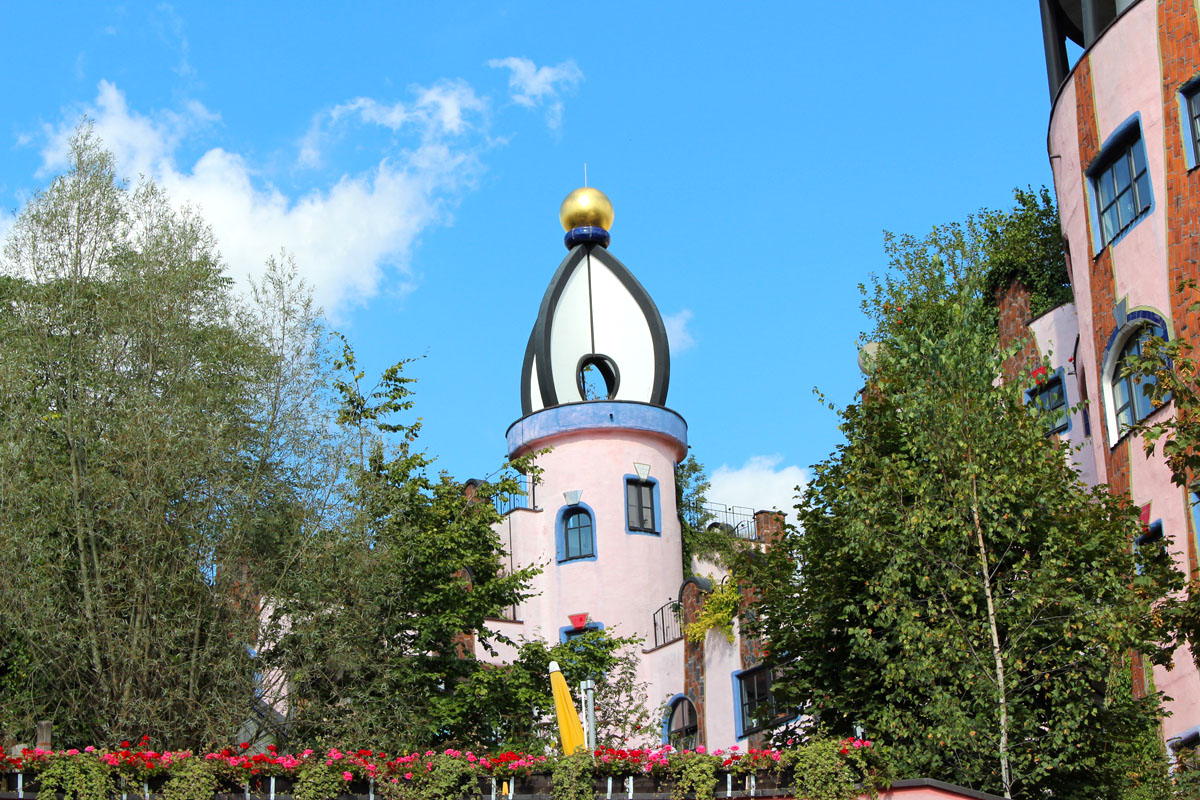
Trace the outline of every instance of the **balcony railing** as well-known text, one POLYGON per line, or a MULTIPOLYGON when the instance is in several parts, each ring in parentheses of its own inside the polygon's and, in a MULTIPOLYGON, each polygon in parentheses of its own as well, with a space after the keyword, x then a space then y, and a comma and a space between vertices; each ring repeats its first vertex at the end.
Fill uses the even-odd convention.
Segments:
POLYGON ((758 542, 761 538, 753 508, 733 506, 712 502, 706 502, 681 509, 684 520, 694 527, 703 527, 708 530, 719 530, 741 539, 758 542))
POLYGON ((492 499, 499 514, 503 516, 516 509, 525 509, 533 507, 531 501, 532 497, 528 475, 520 475, 517 480, 525 494, 515 494, 507 497, 497 496, 492 499))
POLYGON ((683 636, 678 603, 673 601, 665 604, 653 614, 653 647, 657 648, 677 640, 683 636))

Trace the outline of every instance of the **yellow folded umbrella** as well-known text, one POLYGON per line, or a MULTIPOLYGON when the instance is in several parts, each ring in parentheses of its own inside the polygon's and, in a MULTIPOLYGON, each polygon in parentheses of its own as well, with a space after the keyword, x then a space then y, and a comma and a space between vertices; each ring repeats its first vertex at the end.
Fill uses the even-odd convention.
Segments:
POLYGON ((570 754, 585 746, 585 735, 569 689, 557 663, 552 661, 549 666, 552 691, 564 754, 570 754))

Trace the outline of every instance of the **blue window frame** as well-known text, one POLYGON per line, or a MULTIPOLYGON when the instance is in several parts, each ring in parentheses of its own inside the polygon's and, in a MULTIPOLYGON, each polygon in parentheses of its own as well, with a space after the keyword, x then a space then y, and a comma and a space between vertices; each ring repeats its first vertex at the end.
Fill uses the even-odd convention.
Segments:
POLYGON ((594 529, 591 515, 586 510, 576 508, 566 514, 564 524, 564 560, 571 560, 595 556, 594 539, 594 529))
POLYGON ((602 622, 592 621, 588 621, 582 629, 577 629, 571 626, 566 626, 559 628, 560 643, 567 643, 587 633, 604 630, 605 626, 602 622))
POLYGON ((672 745, 677 750, 694 750, 699 742, 698 737, 699 728, 697 711, 693 703, 684 694, 677 694, 669 703, 666 716, 663 725, 663 743, 672 745))
POLYGON ((1118 435, 1123 435, 1127 428, 1141 421, 1154 410, 1147 392, 1157 381, 1152 377, 1143 377, 1139 381, 1130 376, 1121 376, 1128 359, 1141 355, 1145 340, 1152 336, 1165 338, 1165 330, 1154 322, 1140 326, 1126 338, 1114 362, 1112 377, 1112 395, 1114 412, 1117 424, 1118 435))
POLYGON ((1181 118, 1181 131, 1184 141, 1184 148, 1187 167, 1192 169, 1200 165, 1200 76, 1183 85, 1179 93, 1179 98, 1181 118))
POLYGON ((627 532, 657 535, 661 532, 661 512, 659 486, 658 481, 652 478, 641 479, 635 475, 625 475, 625 492, 627 532))
POLYGON ((761 666, 733 673, 734 685, 734 697, 737 708, 735 720, 736 738, 741 739, 751 734, 785 722, 795 716, 779 710, 771 692, 772 672, 765 667, 761 666))
POLYGON ((558 513, 556 523, 556 559, 559 563, 596 560, 597 554, 595 516, 590 506, 582 502, 562 507, 558 513))
POLYGON ((1026 403, 1035 407, 1047 417, 1047 435, 1064 432, 1069 429, 1070 419, 1062 368, 1056 373, 1052 374, 1040 383, 1024 392, 1026 403))
POLYGON ((1200 487, 1193 487, 1188 496, 1191 513, 1192 529, 1194 550, 1198 563, 1200 563, 1200 487))
POLYGON ((1120 127, 1105 145, 1101 154, 1088 171, 1092 184, 1097 234, 1097 252, 1118 239, 1153 207, 1153 195, 1139 120, 1136 114, 1120 127))

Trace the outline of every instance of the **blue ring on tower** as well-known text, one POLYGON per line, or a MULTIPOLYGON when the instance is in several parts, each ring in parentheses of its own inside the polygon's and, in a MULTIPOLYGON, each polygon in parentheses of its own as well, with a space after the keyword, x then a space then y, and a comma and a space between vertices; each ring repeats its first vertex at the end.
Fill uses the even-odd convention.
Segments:
POLYGON ((564 241, 567 248, 571 249, 580 244, 598 244, 606 249, 611 239, 609 232, 605 229, 597 226, 580 226, 572 229, 565 234, 564 241))

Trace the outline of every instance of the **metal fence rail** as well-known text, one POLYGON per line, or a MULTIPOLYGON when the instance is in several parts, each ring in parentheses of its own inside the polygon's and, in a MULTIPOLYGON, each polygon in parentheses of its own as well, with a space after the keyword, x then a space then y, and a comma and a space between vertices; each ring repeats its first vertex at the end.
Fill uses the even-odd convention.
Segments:
POLYGON ((758 542, 761 538, 753 508, 733 506, 712 502, 707 502, 686 507, 680 510, 684 520, 694 527, 702 527, 709 530, 718 529, 738 538, 758 542))
POLYGON ((678 603, 670 600, 653 614, 653 647, 659 647, 679 639, 683 636, 678 603))
POLYGON ((515 494, 507 497, 499 496, 493 497, 493 502, 499 514, 503 516, 516 509, 526 509, 531 507, 531 498, 529 480, 528 475, 520 475, 517 480, 525 494, 515 494))

